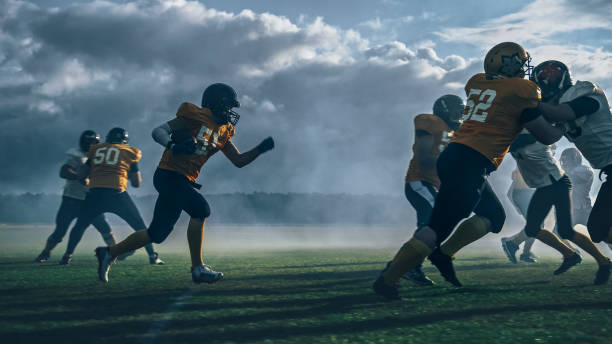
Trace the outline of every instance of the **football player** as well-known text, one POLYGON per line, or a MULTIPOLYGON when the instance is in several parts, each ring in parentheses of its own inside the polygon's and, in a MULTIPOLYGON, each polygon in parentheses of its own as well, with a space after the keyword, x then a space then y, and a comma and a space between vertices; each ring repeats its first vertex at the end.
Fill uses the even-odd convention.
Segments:
MULTIPOLYGON (((534 68, 533 79, 542 89, 543 107, 549 108, 545 115, 550 122, 563 122, 566 129, 565 137, 576 146, 593 168, 601 170, 600 175, 604 174, 608 177, 612 172, 612 115, 607 98, 602 89, 597 85, 588 81, 579 81, 574 84, 566 65, 560 61, 550 60, 542 63, 534 68)), ((601 187, 587 222, 587 226, 591 239, 595 242, 601 242, 612 243, 612 216, 608 213, 612 206, 612 184, 606 179, 601 187)), ((600 265, 597 275, 597 280, 605 283, 609 278, 611 265, 600 265)))
MULTIPOLYGON (((525 131, 517 139, 510 148, 511 153, 515 160, 527 184, 536 190, 530 202, 527 214, 527 221, 524 231, 528 236, 533 237, 538 235, 543 222, 550 210, 554 205, 558 232, 562 239, 571 241, 594 257, 601 268, 609 270, 610 260, 595 246, 588 236, 573 230, 571 200, 570 194, 572 186, 570 179, 561 168, 554 156, 549 146, 536 141, 535 137, 525 131)), ((553 273, 557 275, 566 271, 573 266, 581 262, 582 257, 569 246, 565 245, 557 247, 564 256, 564 260, 561 266, 553 273)), ((505 241, 504 250, 510 260, 516 263, 515 253, 519 246, 512 241, 505 241)), ((605 283, 598 274, 595 280, 595 284, 605 283)))
POLYGON ((152 134, 155 141, 166 148, 154 176, 154 185, 159 194, 155 207, 153 219, 148 229, 131 234, 128 238, 114 246, 97 248, 99 280, 108 283, 108 274, 111 264, 115 261, 115 257, 153 242, 160 243, 164 241, 173 229, 182 211, 188 212, 190 219, 187 232, 188 245, 191 257, 191 274, 194 283, 215 283, 223 278, 223 273, 215 271, 203 263, 202 250, 205 219, 210 215, 210 208, 204 197, 195 190, 201 187, 196 181, 201 168, 211 156, 220 150, 237 167, 243 167, 249 164, 262 154, 274 148, 274 141, 270 136, 248 152, 240 153, 231 140, 235 133, 235 126, 240 116, 231 109, 240 107, 235 90, 226 84, 216 83, 207 87, 203 94, 201 107, 188 103, 180 104, 175 118, 154 129, 152 134))
MULTIPOLYGON (((506 42, 495 46, 485 55, 484 72, 474 75, 465 86, 467 101, 462 123, 447 147, 438 158, 437 169, 441 184, 428 225, 418 230, 411 239, 402 246, 389 267, 373 284, 374 291, 389 299, 400 299, 397 286, 400 276, 422 263, 425 257, 429 257, 445 279, 455 285, 461 285, 455 275, 451 257, 460 249, 490 232, 499 233, 505 220, 505 212, 499 200, 486 180, 487 176, 500 165, 511 144, 523 128, 527 128, 538 140, 546 144, 551 144, 559 139, 563 133, 562 129, 553 126, 541 115, 540 102, 540 89, 531 81, 524 79, 529 67, 530 56, 519 44, 506 42), (453 235, 445 241, 459 221, 469 216, 473 210, 475 215, 462 222, 453 235)), ((541 230, 537 238, 554 246, 565 246, 550 231, 541 230)))
MULTIPOLYGON (((436 162, 439 155, 450 141, 454 131, 460 126, 465 104, 459 96, 449 94, 438 98, 433 104, 433 114, 420 114, 414 118, 415 138, 412 149, 413 157, 410 162, 405 181, 405 196, 416 211, 417 217, 417 229, 427 225, 440 184, 436 169, 436 162)), ((426 276, 419 265, 401 277, 422 285, 434 285, 433 281, 426 276)))
MULTIPOLYGON (((114 213, 128 223, 135 231, 145 229, 146 226, 137 208, 126 191, 128 179, 133 187, 139 187, 143 181, 137 163, 141 158, 141 150, 128 145, 128 132, 122 128, 113 128, 109 132, 104 143, 95 144, 90 147, 87 160, 78 173, 81 179, 89 178, 89 190, 81 213, 75 225, 71 231, 66 251, 65 256, 72 256, 86 229, 94 218, 106 212, 114 213)), ((152 245, 148 244, 146 248, 151 265, 161 265, 165 263, 159 258, 152 245)))
MULTIPOLYGON (((525 219, 527 219, 527 210, 532 196, 535 191, 526 184, 517 165, 517 168, 512 173, 512 182, 507 194, 508 198, 509 198, 519 214, 525 219)), ((520 256, 519 260, 529 263, 536 263, 536 258, 531 251, 531 249, 536 239, 527 236, 523 229, 520 232, 510 237, 505 237, 501 239, 502 247, 505 247, 505 242, 511 240, 518 245, 524 242, 523 250, 520 256)))
MULTIPOLYGON (((78 180, 77 172, 86 160, 86 155, 91 145, 99 143, 100 136, 92 130, 86 130, 80 135, 78 148, 72 148, 67 151, 68 159, 62 166, 60 170, 60 177, 66 180, 63 193, 61 205, 56 216, 56 227, 52 234, 48 237, 45 247, 34 261, 42 263, 48 260, 52 251, 63 239, 71 222, 78 217, 83 205, 88 190, 87 185, 87 180, 78 180)), ((106 221, 103 214, 100 215, 92 219, 92 224, 100 233, 107 244, 111 245, 116 242, 110 227, 106 221)), ((70 263, 71 256, 63 256, 59 263, 61 265, 65 265, 70 263)))

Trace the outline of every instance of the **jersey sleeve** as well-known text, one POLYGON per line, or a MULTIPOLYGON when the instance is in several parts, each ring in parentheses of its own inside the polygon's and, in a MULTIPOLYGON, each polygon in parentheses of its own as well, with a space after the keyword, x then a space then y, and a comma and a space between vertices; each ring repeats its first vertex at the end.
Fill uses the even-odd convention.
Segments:
POLYGON ((135 163, 141 160, 142 154, 141 150, 137 148, 133 147, 131 147, 132 153, 132 162, 130 163, 135 163))

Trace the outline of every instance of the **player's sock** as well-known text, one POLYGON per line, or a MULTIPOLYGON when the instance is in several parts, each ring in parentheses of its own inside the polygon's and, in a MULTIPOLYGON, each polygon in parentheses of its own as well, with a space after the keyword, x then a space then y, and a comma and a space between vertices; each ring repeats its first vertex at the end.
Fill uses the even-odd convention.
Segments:
POLYGON ((610 264, 610 260, 596 247, 589 237, 581 233, 577 232, 576 231, 571 241, 579 247, 591 255, 596 260, 599 265, 606 265, 610 264))
POLYGON ((145 249, 148 255, 151 256, 155 254, 155 253, 154 249, 153 244, 149 243, 150 244, 145 245, 145 249))
POLYGON ((393 285, 398 283, 401 276, 412 269, 420 265, 424 260, 433 250, 423 242, 413 237, 401 247, 387 270, 382 274, 386 284, 393 285))
POLYGON ((192 268, 203 264, 202 255, 203 242, 204 226, 204 220, 202 220, 191 218, 188 226, 187 233, 188 241, 192 264, 192 268))
POLYGON ((140 248, 152 242, 148 235, 147 230, 141 230, 135 232, 130 235, 124 240, 120 242, 113 246, 109 246, 109 252, 112 257, 116 257, 120 255, 140 248))
POLYGON ((517 246, 526 241, 529 237, 525 234, 524 230, 523 230, 511 237, 509 239, 514 242, 517 246))
POLYGON ((484 236, 488 232, 486 223, 481 216, 474 215, 460 224, 455 232, 440 248, 443 253, 449 256, 452 256, 462 248, 484 236))
POLYGON ((107 246, 112 246, 116 244, 116 239, 113 234, 112 232, 110 233, 106 233, 102 235, 103 237, 103 239, 107 246))
POLYGON ((555 234, 547 230, 541 229, 536 238, 537 239, 560 252, 565 259, 575 254, 575 251, 574 251, 563 243, 555 234))

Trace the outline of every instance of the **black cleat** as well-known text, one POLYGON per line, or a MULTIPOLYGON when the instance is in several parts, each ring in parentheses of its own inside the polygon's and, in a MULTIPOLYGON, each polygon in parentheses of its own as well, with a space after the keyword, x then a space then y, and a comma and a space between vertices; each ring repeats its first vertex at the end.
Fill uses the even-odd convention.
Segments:
POLYGON ((509 239, 505 238, 501 238, 501 242, 503 250, 507 257, 512 263, 516 264, 517 262, 516 255, 516 251, 518 251, 519 247, 519 246, 509 239))
POLYGON ((436 248, 429 256, 428 258, 431 262, 440 272, 443 278, 448 282, 455 286, 460 287, 462 286, 461 282, 457 279, 451 257, 441 252, 440 248, 436 248))
POLYGON ((610 276, 612 272, 612 264, 608 264, 606 265, 600 265, 595 277, 594 284, 597 285, 602 285, 607 283, 610 278, 610 276))
POLYGON ((537 258, 533 253, 529 252, 530 253, 522 253, 520 256, 520 261, 530 263, 535 263, 537 262, 537 258))
POLYGON ((389 300, 401 300, 401 297, 396 286, 388 285, 384 280, 382 275, 377 278, 373 285, 374 292, 384 297, 389 300))
POLYGON ((49 260, 50 256, 50 254, 44 251, 43 251, 35 258, 34 262, 41 263, 43 263, 49 260))
POLYGON ((576 265, 581 263, 582 259, 582 257, 577 253, 576 253, 566 259, 565 257, 561 265, 558 269, 553 272, 554 275, 558 275, 563 273, 570 269, 572 267, 576 265))
POLYGON ((425 286, 429 286, 434 285, 434 282, 426 276, 424 272, 422 271, 421 266, 418 266, 402 275, 401 277, 418 285, 425 286))
POLYGON ((70 254, 64 254, 62 258, 61 259, 58 264, 61 265, 69 265, 71 263, 72 259, 72 255, 70 254))

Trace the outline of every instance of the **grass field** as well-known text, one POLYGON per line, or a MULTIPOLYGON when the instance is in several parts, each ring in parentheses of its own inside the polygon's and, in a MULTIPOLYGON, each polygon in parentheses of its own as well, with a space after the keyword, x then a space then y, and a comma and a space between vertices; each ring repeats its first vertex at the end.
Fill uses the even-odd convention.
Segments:
POLYGON ((487 252, 483 259, 470 249, 456 260, 458 275, 466 287, 456 288, 446 285, 428 263, 424 269, 437 283, 432 287, 416 287, 407 282, 402 284, 403 302, 387 302, 371 292, 371 284, 378 272, 393 253, 390 249, 341 248, 280 250, 276 249, 249 249, 212 251, 207 254, 207 261, 227 277, 215 285, 193 285, 190 278, 188 256, 184 250, 162 251, 166 266, 149 266, 143 252, 111 267, 111 283, 104 285, 96 280, 96 261, 90 248, 81 250, 70 266, 57 266, 61 250, 46 264, 31 263, 38 250, 12 248, 0 250, 0 342, 9 343, 358 343, 612 343, 612 285, 592 286, 596 265, 590 259, 564 275, 553 277, 552 272, 559 263, 558 259, 548 258, 535 265, 512 265, 499 253, 487 252))

